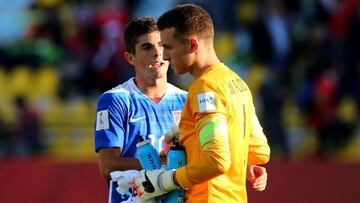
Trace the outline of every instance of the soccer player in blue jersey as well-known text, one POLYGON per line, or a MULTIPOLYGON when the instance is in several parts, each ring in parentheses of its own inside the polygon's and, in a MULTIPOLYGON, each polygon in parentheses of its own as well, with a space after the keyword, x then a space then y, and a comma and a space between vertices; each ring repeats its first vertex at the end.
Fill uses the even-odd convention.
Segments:
MULTIPOLYGON (((160 152, 164 145, 164 134, 170 131, 171 126, 177 125, 179 121, 182 108, 186 99, 187 93, 167 82, 168 61, 162 60, 162 53, 163 49, 160 43, 160 35, 157 29, 155 19, 147 17, 133 19, 127 26, 124 35, 127 50, 124 55, 126 59, 135 69, 135 77, 106 92, 100 97, 97 108, 95 130, 95 142, 96 150, 99 155, 99 166, 101 174, 106 180, 110 180, 110 172, 117 170, 141 169, 139 161, 135 158, 136 144, 141 136, 145 139, 151 139, 153 146, 160 152)), ((127 199, 128 195, 122 196, 114 189, 117 187, 115 182, 111 184, 112 188, 111 202, 120 202, 127 199)))
MULTIPOLYGON (((131 78, 126 82, 104 93, 99 99, 96 116, 95 131, 95 146, 99 156, 99 168, 102 175, 109 183, 109 202, 121 202, 127 200, 131 194, 121 195, 116 191, 117 183, 110 181, 110 174, 112 171, 141 170, 140 162, 135 158, 136 144, 141 136, 145 139, 151 139, 153 145, 159 152, 163 150, 164 144, 164 134, 170 131, 171 127, 178 124, 183 107, 187 96, 186 92, 168 83, 167 80, 168 61, 164 61, 162 56, 163 48, 160 43, 160 33, 157 28, 155 19, 150 17, 134 18, 126 27, 124 35, 127 50, 124 55, 126 59, 135 69, 135 77, 131 78)), ((262 190, 266 185, 266 172, 264 168, 259 166, 251 166, 249 173, 255 173, 258 180, 258 190, 262 190)))

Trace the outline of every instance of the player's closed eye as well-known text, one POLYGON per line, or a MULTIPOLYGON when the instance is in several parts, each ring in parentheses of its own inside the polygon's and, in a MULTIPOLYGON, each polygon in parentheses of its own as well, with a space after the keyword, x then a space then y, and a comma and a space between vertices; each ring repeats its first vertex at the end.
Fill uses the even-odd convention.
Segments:
POLYGON ((154 47, 152 46, 148 45, 150 46, 146 46, 141 49, 145 50, 150 50, 154 47))
POLYGON ((149 50, 153 48, 154 46, 152 44, 146 43, 147 44, 142 44, 140 48, 143 50, 149 50))

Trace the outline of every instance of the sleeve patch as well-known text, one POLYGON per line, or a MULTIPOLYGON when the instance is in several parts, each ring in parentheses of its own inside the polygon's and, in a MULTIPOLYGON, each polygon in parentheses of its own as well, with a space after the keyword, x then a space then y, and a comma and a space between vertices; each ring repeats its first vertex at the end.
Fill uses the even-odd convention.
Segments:
POLYGON ((104 110, 97 112, 96 121, 96 131, 100 130, 109 129, 109 123, 108 110, 104 110))
POLYGON ((205 112, 213 110, 217 110, 216 109, 215 95, 214 92, 205 92, 207 93, 202 93, 197 95, 198 102, 199 112, 205 112))

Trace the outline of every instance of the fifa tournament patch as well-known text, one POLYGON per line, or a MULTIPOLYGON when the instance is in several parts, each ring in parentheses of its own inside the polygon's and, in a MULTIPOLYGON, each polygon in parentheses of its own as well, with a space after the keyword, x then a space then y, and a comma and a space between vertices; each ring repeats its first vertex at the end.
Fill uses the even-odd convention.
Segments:
POLYGON ((179 111, 172 111, 172 114, 173 118, 177 125, 179 124, 181 117, 182 110, 181 112, 181 110, 179 111))
POLYGON ((213 110, 217 110, 216 109, 215 95, 214 92, 205 92, 207 93, 202 93, 197 95, 198 102, 199 112, 205 112, 213 110))
POLYGON ((96 121, 96 131, 100 130, 109 129, 109 123, 108 110, 104 110, 97 112, 96 121))

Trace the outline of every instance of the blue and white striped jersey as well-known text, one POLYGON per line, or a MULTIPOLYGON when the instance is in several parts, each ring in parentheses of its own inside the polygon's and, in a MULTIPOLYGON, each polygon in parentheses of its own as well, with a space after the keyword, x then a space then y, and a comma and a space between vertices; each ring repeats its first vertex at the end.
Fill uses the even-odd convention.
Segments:
MULTIPOLYGON (((102 148, 110 148, 117 147, 121 148, 123 157, 134 157, 136 150, 136 143, 138 143, 138 136, 140 135, 145 139, 151 139, 153 146, 159 151, 163 150, 164 142, 164 134, 170 131, 171 126, 177 125, 180 119, 182 110, 188 93, 168 83, 166 93, 158 104, 156 103, 141 92, 134 83, 134 78, 130 78, 128 81, 106 92, 100 97, 97 108, 95 127, 95 150, 97 151, 102 148)), ((112 193, 112 198, 118 202, 127 197, 114 197, 121 195, 114 189, 112 193)), ((116 188, 116 183, 113 183, 113 188, 116 188)))

